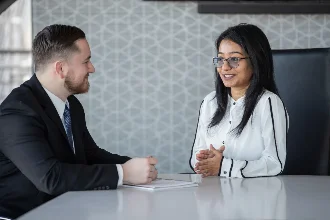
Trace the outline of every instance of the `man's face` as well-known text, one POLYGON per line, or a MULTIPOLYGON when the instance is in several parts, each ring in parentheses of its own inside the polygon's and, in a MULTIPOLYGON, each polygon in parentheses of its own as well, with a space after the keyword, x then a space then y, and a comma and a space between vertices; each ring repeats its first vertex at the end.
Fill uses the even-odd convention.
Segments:
POLYGON ((80 51, 72 53, 68 61, 68 68, 69 66, 68 72, 65 78, 64 85, 68 90, 72 94, 79 94, 88 92, 89 88, 89 83, 88 78, 90 73, 94 73, 95 69, 93 65, 90 60, 91 56, 91 53, 89 45, 86 39, 80 39, 75 42, 80 51))

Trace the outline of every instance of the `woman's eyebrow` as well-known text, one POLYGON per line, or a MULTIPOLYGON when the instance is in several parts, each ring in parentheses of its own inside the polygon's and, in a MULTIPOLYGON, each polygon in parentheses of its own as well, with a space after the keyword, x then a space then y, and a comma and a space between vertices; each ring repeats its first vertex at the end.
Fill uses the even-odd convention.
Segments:
MULTIPOLYGON (((231 51, 233 52, 229 52, 229 54, 233 54, 237 53, 243 55, 241 52, 237 51, 231 51)), ((217 53, 219 54, 223 54, 225 53, 219 52, 217 53)))

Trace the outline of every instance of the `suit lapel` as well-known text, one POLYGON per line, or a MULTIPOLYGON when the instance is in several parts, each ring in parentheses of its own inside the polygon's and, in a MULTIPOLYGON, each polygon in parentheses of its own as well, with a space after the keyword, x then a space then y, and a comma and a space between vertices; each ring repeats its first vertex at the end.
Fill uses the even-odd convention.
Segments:
POLYGON ((70 146, 63 124, 53 103, 46 92, 43 88, 36 76, 35 73, 31 78, 31 79, 24 83, 26 85, 30 87, 33 92, 33 93, 38 100, 41 105, 48 116, 54 123, 58 128, 63 136, 67 141, 68 145, 70 146))
POLYGON ((71 101, 71 96, 69 96, 68 99, 70 105, 70 109, 71 123, 73 137, 74 141, 75 149, 76 162, 85 164, 86 162, 85 153, 83 147, 83 142, 82 144, 83 136, 82 138, 83 132, 81 125, 81 120, 77 114, 74 114, 74 112, 79 112, 75 109, 79 107, 77 107, 74 102, 71 101))

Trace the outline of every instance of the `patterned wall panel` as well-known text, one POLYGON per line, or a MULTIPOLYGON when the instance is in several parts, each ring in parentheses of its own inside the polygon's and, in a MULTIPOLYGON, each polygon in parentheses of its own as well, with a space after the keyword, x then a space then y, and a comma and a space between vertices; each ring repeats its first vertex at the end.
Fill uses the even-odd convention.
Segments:
POLYGON ((196 3, 190 2, 175 3, 171 2, 145 2, 137 0, 33 0, 33 29, 34 35, 46 25, 57 23, 76 25, 86 32, 92 51, 92 61, 96 68, 96 73, 91 76, 91 89, 88 94, 79 96, 85 107, 89 129, 99 146, 112 152, 132 156, 155 155, 159 160, 158 168, 161 173, 176 173, 190 171, 188 163, 195 132, 200 102, 213 88, 214 70, 210 59, 215 55, 214 42, 217 36, 229 26, 244 22, 256 24, 265 31, 274 49, 289 48, 330 47, 330 15, 212 15, 198 14, 196 3))
POLYGON ((12 89, 18 86, 27 79, 31 77, 32 63, 31 43, 32 33, 31 8, 31 0, 16 0, 13 4, 0 14, 0 104, 12 90, 12 89))

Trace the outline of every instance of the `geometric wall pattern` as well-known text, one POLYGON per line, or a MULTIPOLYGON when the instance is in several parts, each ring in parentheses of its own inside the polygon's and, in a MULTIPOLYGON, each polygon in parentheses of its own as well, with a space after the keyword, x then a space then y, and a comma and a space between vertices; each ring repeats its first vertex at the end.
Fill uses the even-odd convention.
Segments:
POLYGON ((91 88, 89 93, 78 96, 84 105, 89 129, 99 146, 111 152, 127 155, 131 157, 153 155, 159 159, 158 169, 160 173, 190 172, 188 162, 195 132, 200 103, 206 95, 214 89, 214 71, 211 58, 215 55, 214 41, 218 35, 228 27, 242 22, 255 24, 265 31, 273 49, 294 48, 330 47, 330 15, 234 15, 224 14, 214 15, 197 13, 197 4, 193 2, 146 2, 138 0, 33 0, 32 4, 33 12, 32 18, 34 35, 46 25, 57 23, 74 25, 84 29, 91 47, 93 63, 97 71, 90 77, 91 88))
POLYGON ((0 104, 12 90, 12 89, 17 87, 23 82, 31 77, 32 62, 31 43, 32 33, 31 0, 16 0, 13 4, 0 14, 0 104))

